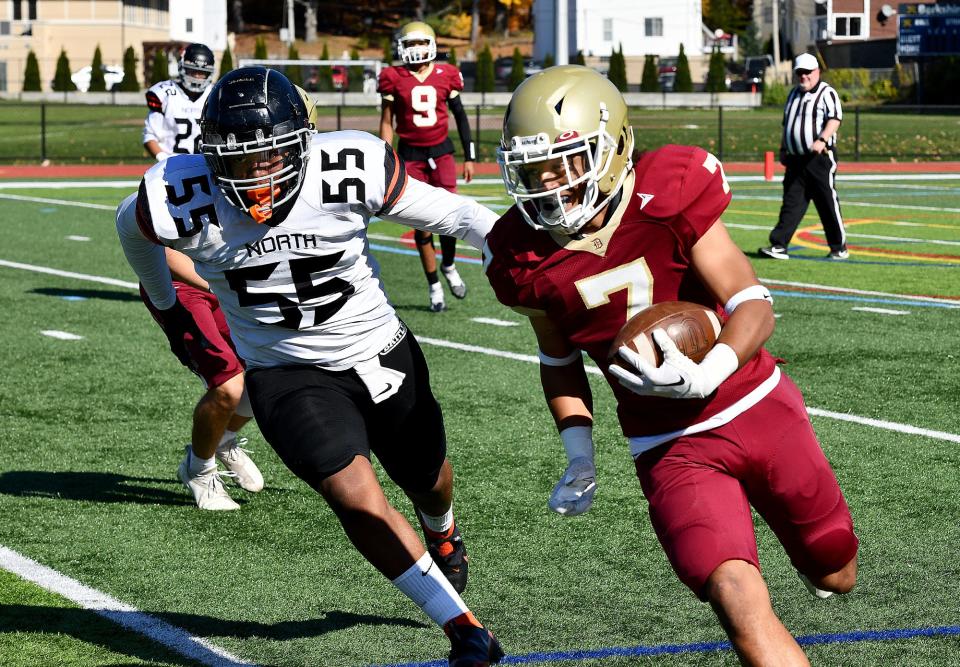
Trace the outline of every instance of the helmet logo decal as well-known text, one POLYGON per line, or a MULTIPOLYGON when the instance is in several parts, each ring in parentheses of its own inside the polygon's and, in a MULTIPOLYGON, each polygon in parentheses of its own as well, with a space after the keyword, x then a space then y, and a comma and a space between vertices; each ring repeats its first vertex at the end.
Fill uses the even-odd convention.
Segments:
POLYGON ((578 132, 574 130, 567 130, 562 133, 557 137, 556 141, 559 142, 566 141, 575 138, 579 136, 578 132))
POLYGON ((561 98, 554 107, 555 110, 558 115, 562 114, 561 113, 562 108, 563 104, 565 98, 561 98))

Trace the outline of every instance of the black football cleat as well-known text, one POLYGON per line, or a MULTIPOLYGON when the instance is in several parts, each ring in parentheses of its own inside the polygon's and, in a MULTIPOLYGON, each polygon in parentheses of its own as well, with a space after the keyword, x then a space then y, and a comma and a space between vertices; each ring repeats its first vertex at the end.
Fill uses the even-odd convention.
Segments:
POLYGON ((463 540, 456 525, 445 535, 441 535, 425 527, 421 520, 421 528, 423 532, 428 552, 441 571, 458 594, 462 593, 466 587, 468 575, 468 558, 463 540))
POLYGON ((471 623, 472 615, 468 612, 444 624, 443 630, 451 642, 451 649, 448 660, 450 667, 485 667, 498 663, 504 657, 504 653, 498 641, 492 632, 483 627, 471 623))

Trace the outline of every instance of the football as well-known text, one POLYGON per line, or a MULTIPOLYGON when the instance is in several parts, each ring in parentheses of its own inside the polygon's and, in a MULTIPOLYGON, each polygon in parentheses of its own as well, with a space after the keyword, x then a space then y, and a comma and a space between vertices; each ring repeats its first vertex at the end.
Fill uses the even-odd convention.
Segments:
POLYGON ((720 332, 721 326, 720 320, 715 312, 699 304, 678 301, 656 303, 644 309, 628 320, 618 333, 608 353, 608 359, 613 363, 618 363, 617 351, 622 345, 626 345, 639 353, 648 361, 659 367, 663 360, 660 349, 653 340, 652 332, 661 327, 675 343, 679 350, 698 364, 713 346, 720 332))

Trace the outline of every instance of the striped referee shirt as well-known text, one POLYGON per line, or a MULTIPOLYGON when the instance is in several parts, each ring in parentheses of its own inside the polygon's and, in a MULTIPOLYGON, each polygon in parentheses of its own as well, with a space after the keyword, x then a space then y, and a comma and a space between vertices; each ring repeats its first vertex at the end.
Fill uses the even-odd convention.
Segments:
MULTIPOLYGON (((788 154, 795 155, 802 155, 810 153, 814 142, 819 136, 827 122, 832 119, 842 121, 842 111, 839 96, 833 87, 821 80, 808 92, 798 85, 791 91, 785 106, 783 121, 783 136, 782 143, 788 154)), ((836 136, 831 136, 827 142, 828 148, 836 145, 836 136)))

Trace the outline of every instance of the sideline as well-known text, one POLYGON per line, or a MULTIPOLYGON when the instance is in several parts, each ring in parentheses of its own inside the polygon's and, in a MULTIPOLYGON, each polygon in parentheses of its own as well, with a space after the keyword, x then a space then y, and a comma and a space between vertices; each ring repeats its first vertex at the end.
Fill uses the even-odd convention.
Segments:
POLYGON ((206 640, 141 611, 116 599, 5 547, 0 544, 0 564, 1 568, 73 602, 81 607, 135 632, 146 636, 176 653, 211 667, 236 667, 253 665, 206 640))

